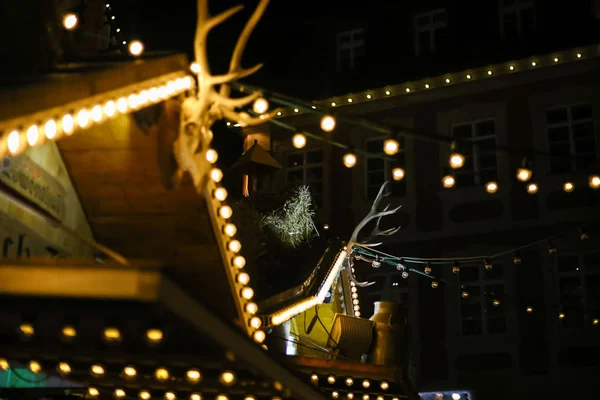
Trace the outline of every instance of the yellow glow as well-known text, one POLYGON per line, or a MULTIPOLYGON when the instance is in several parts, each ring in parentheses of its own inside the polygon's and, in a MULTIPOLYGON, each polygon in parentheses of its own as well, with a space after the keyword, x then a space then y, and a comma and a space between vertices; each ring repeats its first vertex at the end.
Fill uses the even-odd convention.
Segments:
POLYGON ((249 274, 243 272, 237 275, 237 282, 244 285, 248 284, 250 280, 249 274))
POLYGON ((282 114, 282 113, 280 110, 278 113, 277 111, 277 116, 281 116, 282 114))
POLYGON ((167 98, 169 94, 168 91, 167 86, 163 85, 158 88, 158 94, 161 99, 165 99, 167 98))
POLYGON ((114 394, 115 397, 120 398, 125 397, 126 395, 125 391, 122 389, 115 389, 114 394))
POLYGON ((512 65, 510 65, 509 68, 511 71, 514 71, 514 66, 512 65))
POLYGON ((471 79, 471 75, 469 73, 468 75, 467 73, 466 78, 470 80, 471 79))
POLYGON ((578 59, 582 58, 582 54, 581 53, 577 53, 577 57, 578 59))
POLYGON ((335 102, 331 102, 331 106, 334 107, 337 105, 335 102))
POLYGON ((461 168, 464 164, 465 159, 463 155, 459 153, 454 153, 450 155, 449 159, 449 163, 451 168, 456 169, 461 168))
POLYGON ((387 96, 391 95, 391 91, 387 90, 386 89, 385 93, 387 96))
POLYGON ((165 400, 174 400, 176 399, 176 395, 172 392, 166 392, 164 396, 165 400))
POLYGON ((494 73, 490 70, 487 71, 488 76, 490 76, 494 73))
POLYGON ((320 303, 319 298, 314 296, 303 300, 273 314, 271 319, 272 325, 279 325, 293 317, 299 314, 320 303))
POLYGON ((246 262, 245 258, 242 256, 238 256, 240 255, 233 257, 232 263, 235 267, 239 268, 243 268, 245 266, 246 262))
POLYGON ((144 46, 142 42, 138 40, 134 40, 132 41, 131 41, 128 47, 129 53, 134 56, 139 56, 143 53, 144 49, 144 46))
POLYGON ((373 97, 369 94, 367 94, 366 97, 367 99, 371 99, 373 97))
POLYGON ((102 112, 102 108, 100 105, 96 105, 91 109, 92 119, 96 122, 100 122, 102 119, 103 114, 102 112))
POLYGON ((600 319, 593 319, 592 323, 594 324, 592 325, 598 325, 600 321, 598 320, 600 319))
POLYGON ((385 381, 382 381, 380 385, 381 389, 383 390, 387 390, 389 387, 389 383, 385 381))
POLYGON ((215 400, 229 400, 229 398, 225 395, 223 395, 221 394, 217 396, 215 400))
POLYGON ((560 62, 558 61, 560 60, 556 57, 552 60, 556 63, 560 62))
POLYGON ((39 373, 41 370, 41 366, 39 363, 39 362, 32 360, 29 364, 29 370, 34 373, 39 373))
POLYGON ((572 192, 574 190, 575 186, 572 182, 565 182, 563 185, 563 190, 566 192, 572 192))
POLYGON ((495 182, 491 181, 486 184, 486 191, 489 193, 496 193, 498 189, 498 184, 495 182))
POLYGON ((26 133, 27 140, 30 146, 32 146, 36 145, 39 137, 39 130, 37 126, 38 125, 33 125, 28 128, 28 129, 26 133))
POLYGON ((527 307, 526 310, 527 313, 531 313, 533 312, 533 308, 531 307, 527 307))
POLYGON ((151 394, 147 391, 141 391, 138 396, 142 400, 149 400, 151 398, 151 394))
POLYGON ((123 371, 126 376, 130 378, 132 378, 136 376, 137 374, 137 372, 135 368, 130 366, 126 366, 123 371))
POLYGON ((351 377, 347 377, 349 378, 346 378, 345 382, 347 386, 352 386, 354 382, 352 378, 351 377))
POLYGON ((369 388, 370 386, 370 381, 366 380, 363 380, 362 385, 365 388, 369 388))
POLYGON ((425 88, 428 89, 430 88, 430 85, 429 84, 425 84, 425 88))
POLYGON ((357 161, 357 158, 355 154, 351 153, 348 153, 344 155, 343 160, 344 165, 348 168, 351 168, 355 166, 357 161))
POLYGON ((329 384, 334 384, 336 381, 335 376, 331 375, 329 376, 328 376, 327 380, 329 384))
POLYGON ((538 189, 539 189, 537 184, 535 183, 531 183, 527 185, 527 191, 529 194, 533 194, 537 193, 538 189))
POLYGON ((258 330, 253 333, 253 338, 257 343, 261 343, 265 340, 266 336, 266 335, 263 330, 258 330))
POLYGON ((71 114, 67 114, 65 115, 64 115, 61 121, 62 128, 63 132, 67 135, 69 135, 73 132, 74 128, 74 120, 71 114))
POLYGON ((399 152, 400 146, 399 142, 397 140, 389 138, 391 139, 385 139, 383 149, 384 153, 391 156, 396 154, 399 152))
POLYGON ((223 206, 219 208, 219 214, 222 218, 227 219, 228 219, 232 216, 233 212, 230 206, 223 206))
POLYGON ((319 379, 317 374, 312 374, 310 378, 313 383, 314 383, 318 382, 318 378, 319 379))
POLYGON ((159 96, 158 92, 158 88, 154 87, 153 87, 149 90, 148 95, 148 97, 151 102, 155 102, 158 100, 159 96))
POLYGON ((295 113, 298 113, 299 111, 298 107, 297 109, 296 107, 294 110, 295 113))
POLYGON ((44 132, 45 136, 49 139, 53 139, 56 135, 57 131, 57 125, 55 121, 51 119, 46 122, 44 126, 44 132))
POLYGON ((78 17, 76 14, 72 13, 68 13, 64 15, 63 20, 62 22, 65 29, 70 31, 76 28, 78 24, 78 17))
POLYGON ((411 89, 407 87, 408 88, 405 88, 406 93, 410 93, 411 89))
POLYGON ((216 162, 218 158, 218 153, 213 149, 209 149, 206 153, 206 158, 209 163, 211 163, 211 164, 216 162))
POLYGON ((228 244, 228 249, 232 252, 236 253, 240 251, 241 249, 241 243, 237 240, 231 240, 228 244))
POLYGON ((444 187, 447 188, 452 188, 455 184, 455 179, 453 176, 449 175, 443 177, 442 182, 444 187))
POLYGON ((593 175, 589 177, 589 186, 594 189, 596 189, 600 188, 600 176, 596 175, 593 175))
POLYGON ((461 291, 463 292, 461 294, 463 298, 468 298, 469 296, 469 292, 465 291, 461 291))
POLYGON ((253 106, 253 111, 258 114, 262 114, 266 112, 268 110, 269 106, 269 102, 264 98, 259 98, 254 101, 253 106))
POLYGON ((86 109, 82 109, 78 112, 77 117, 77 123, 81 128, 85 128, 88 125, 89 121, 89 114, 87 110, 86 109))
POLYGON ((88 395, 93 397, 97 397, 99 395, 99 391, 95 388, 94 387, 90 387, 89 389, 88 387, 88 395))
POLYGON ((234 373, 230 371, 226 371, 222 373, 220 377, 220 382, 225 385, 229 385, 233 384, 236 378, 235 377, 234 373))
POLYGON ((565 314, 563 313, 559 313, 558 317, 560 318, 558 319, 563 319, 565 318, 565 314))
POLYGON ((339 398, 339 393, 337 391, 333 391, 332 394, 332 398, 336 399, 339 398))
POLYGON ((256 329, 260 328, 262 324, 262 320, 258 317, 254 317, 252 318, 251 318, 249 323, 252 328, 256 329))
POLYGON ((227 192, 225 188, 223 188, 221 187, 214 190, 214 198, 220 201, 224 201, 227 197, 227 192))
POLYGON ((139 100, 137 95, 136 94, 132 94, 128 97, 127 102, 128 106, 133 109, 139 106, 139 100))
POLYGON ((431 287, 435 289, 435 287, 436 289, 439 285, 437 281, 432 281, 431 286, 431 287))
POLYGON ((330 132, 334 130, 336 125, 336 121, 334 117, 330 115, 325 115, 327 116, 323 116, 320 122, 320 126, 322 130, 326 132, 330 132))
POLYGON ((250 302, 249 302, 245 305, 245 309, 249 314, 254 315, 258 310, 256 303, 250 302))
POLYGON ((104 106, 104 114, 108 117, 110 118, 114 116, 116 112, 116 106, 114 101, 110 100, 106 102, 104 106))
POLYGON ((139 93, 138 97, 140 104, 142 104, 143 105, 147 103, 149 99, 149 95, 147 90, 143 90, 139 93))
POLYGON ((165 381, 169 379, 169 373, 167 369, 162 367, 157 369, 156 370, 154 374, 155 378, 160 381, 165 381))
POLYGON ((97 364, 91 366, 91 371, 92 375, 96 376, 100 376, 104 374, 105 370, 104 369, 101 365, 97 365, 97 364))
POLYGON ((60 362, 58 365, 58 369, 60 373, 66 375, 71 373, 71 368, 69 364, 65 362, 60 362))
POLYGON ((400 181, 404 178, 405 174, 405 172, 403 168, 397 167, 392 170, 392 176, 395 181, 400 181))
POLYGON ((353 101, 353 99, 351 98, 349 98, 347 99, 348 103, 352 103, 353 101))
POLYGON ((531 170, 527 168, 522 167, 517 170, 517 179, 523 182, 525 182, 532 178, 532 172, 531 170))
POLYGON ((363 394, 362 399, 363 400, 370 400, 370 396, 367 394, 363 394))
POLYGON ((495 299, 493 301, 493 305, 497 307, 498 306, 501 304, 499 300, 495 299))
POLYGON ((186 376, 188 381, 192 383, 196 383, 200 381, 201 377, 201 374, 199 370, 195 369, 191 369, 186 372, 186 376))
POLYGON ((305 135, 301 133, 296 133, 292 138, 292 143, 295 148, 301 149, 302 148, 306 146, 307 140, 305 135))
POLYGON ((125 113, 127 110, 128 106, 127 99, 124 97, 122 97, 117 100, 116 105, 117 110, 121 113, 125 113))
POLYGON ((13 130, 8 136, 7 145, 10 152, 13 153, 17 152, 20 146, 20 135, 18 131, 17 130, 13 130))
POLYGON ((5 371, 7 371, 10 367, 10 365, 6 359, 2 358, 0 358, 0 370, 5 371))
POLYGON ((154 328, 146 330, 146 337, 149 342, 154 343, 159 343, 163 338, 163 334, 162 330, 154 328))
POLYGON ((244 287, 241 291, 240 293, 241 297, 247 300, 251 300, 254 295, 254 292, 252 288, 248 287, 244 287))
POLYGON ((200 394, 194 393, 190 395, 190 400, 202 400, 202 398, 200 394))
POLYGON ((192 64, 191 62, 190 68, 191 72, 196 73, 194 74, 199 74, 201 72, 201 68, 199 64, 195 62, 193 62, 192 64))
POLYGON ((536 61, 532 61, 531 64, 534 68, 537 64, 536 61))
POLYGON ((25 323, 24 323, 19 326, 19 329, 21 333, 21 334, 27 337, 29 337, 33 336, 35 332, 34 328, 31 324, 25 323))
POLYGON ((237 227, 233 224, 231 223, 227 223, 223 228, 223 233, 228 236, 231 237, 235 235, 237 231, 237 227))
POLYGON ((448 77, 445 81, 447 84, 451 83, 451 81, 448 77))
POLYGON ((121 338, 120 332, 117 328, 111 327, 109 327, 104 330, 104 336, 105 340, 110 341, 119 341, 121 338))
POLYGON ((221 181, 223 177, 223 174, 221 170, 217 168, 213 168, 210 173, 211 179, 215 182, 217 183, 221 181))

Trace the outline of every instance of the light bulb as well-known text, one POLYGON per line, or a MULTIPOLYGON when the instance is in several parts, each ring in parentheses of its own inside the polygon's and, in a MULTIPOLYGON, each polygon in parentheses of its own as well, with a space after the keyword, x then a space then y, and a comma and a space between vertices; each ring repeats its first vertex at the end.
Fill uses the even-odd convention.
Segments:
POLYGON ((99 390, 93 387, 89 387, 91 388, 88 388, 88 395, 92 397, 97 397, 99 394, 99 390))
POLYGON ((219 208, 219 214, 222 218, 227 219, 228 219, 232 216, 233 212, 230 206, 223 206, 219 208))
POLYGON ((411 89, 407 87, 406 89, 405 87, 405 92, 408 93, 410 93, 411 89))
POLYGON ((218 158, 218 153, 213 149, 209 149, 206 153, 206 158, 209 163, 211 163, 211 164, 216 162, 218 158))
POLYGON ((32 360, 29 364, 29 370, 34 373, 38 374, 41 370, 42 369, 40 364, 39 363, 39 362, 32 360))
POLYGON ((391 95, 391 91, 387 90, 386 89, 385 93, 387 96, 391 95))
POLYGON ((241 243, 237 240, 230 240, 228 244, 228 249, 232 252, 236 253, 240 251, 241 249, 241 243))
POLYGON ((296 113, 300 112, 299 111, 299 109, 298 108, 294 108, 293 112, 294 111, 296 113))
POLYGON ((448 84, 452 83, 450 82, 452 81, 448 78, 446 78, 445 82, 448 84))
POLYGON ((320 126, 322 130, 326 132, 330 132, 334 130, 336 126, 336 121, 334 117, 330 115, 327 115, 323 116, 320 122, 320 126))
POLYGON ((92 365, 90 370, 92 375, 95 376, 100 376, 104 375, 105 371, 103 367, 103 366, 96 364, 97 365, 92 365))
POLYGON ((335 107, 337 105, 336 102, 331 102, 331 107, 335 107))
POLYGON ((31 324, 25 323, 24 323, 19 326, 20 333, 24 336, 27 337, 31 337, 33 336, 35 332, 34 328, 31 324))
POLYGON ((245 305, 245 309, 249 314, 254 315, 258 310, 256 303, 250 302, 249 302, 245 305))
POLYGON ((169 379, 169 373, 167 369, 162 367, 157 369, 156 368, 154 375, 157 380, 161 381, 165 381, 169 379))
POLYGON ((596 175, 593 175, 589 177, 589 185, 592 189, 596 189, 600 188, 600 176, 596 175))
POLYGON ((116 112, 116 106, 114 101, 110 100, 106 102, 104 106, 104 114, 109 118, 114 116, 116 112))
POLYGON ((489 193, 496 193, 498 189, 498 185, 496 182, 492 181, 486 184, 486 191, 489 193))
POLYGON ((400 181, 404 178, 405 174, 404 168, 396 167, 392 169, 392 176, 395 181, 400 181))
POLYGON ((221 181, 223 177, 223 174, 221 170, 217 168, 213 168, 210 173, 211 179, 215 182, 217 183, 221 181))
POLYGON ((538 66, 537 65, 536 61, 532 61, 531 63, 532 67, 538 66))
POLYGON ((461 398, 461 396, 457 393, 453 393, 452 395, 452 399, 455 400, 460 400, 461 398))
POLYGON ((151 398, 151 394, 147 391, 141 391, 140 393, 139 391, 138 397, 142 400, 149 400, 151 398))
POLYGON ((241 291, 240 293, 242 298, 249 300, 253 298, 254 293, 253 289, 249 287, 244 287, 241 291))
POLYGON ((134 40, 129 43, 129 44, 128 48, 129 52, 132 56, 140 56, 143 52, 144 50, 144 46, 142 42, 138 40, 134 40))
POLYGON ((67 30, 72 30, 76 28, 78 24, 78 17, 76 14, 72 13, 67 13, 63 18, 63 27, 67 30))
POLYGON ((563 313, 559 313, 558 317, 560 318, 558 319, 563 319, 565 318, 565 314, 563 313))
POLYGON ((459 153, 454 153, 450 155, 449 159, 449 163, 451 168, 456 169, 460 168, 464 165, 465 159, 463 155, 459 153))
POLYGON ((102 119, 103 114, 102 109, 103 108, 99 105, 95 105, 91 110, 92 118, 95 122, 100 122, 102 119))
POLYGON ((462 291, 461 295, 463 298, 467 298, 469 297, 469 293, 466 291, 462 291))
POLYGON ((430 88, 430 85, 429 84, 425 84, 425 88, 428 89, 430 88))
POLYGON ((18 150, 20 146, 20 135, 18 131, 17 130, 13 130, 8 136, 7 143, 8 148, 11 153, 16 153, 18 150))
POLYGON ((229 385, 233 384, 235 380, 235 376, 233 372, 229 371, 226 371, 221 374, 220 379, 219 379, 221 383, 225 385, 229 385))
POLYGON ((384 153, 391 156, 397 154, 399 151, 400 145, 398 141, 394 139, 385 139, 383 149, 384 153))
POLYGON ((494 73, 490 70, 487 71, 488 76, 490 76, 494 73))
POLYGON ((262 114, 266 112, 268 110, 269 106, 269 102, 264 98, 258 98, 254 101, 253 106, 253 111, 258 114, 262 114))
POLYGON ((387 390, 389 387, 389 383, 385 381, 382 381, 380 385, 381 389, 383 390, 387 390))
POLYGON ((85 128, 88 125, 89 121, 89 115, 86 109, 82 109, 78 112, 77 117, 77 123, 81 128, 85 128))
POLYGON ((121 113, 125 113, 127 110, 128 106, 127 99, 124 97, 122 97, 117 100, 116 105, 117 110, 121 113))
POLYGON ((236 234, 237 230, 237 228, 234 224, 230 223, 227 223, 223 228, 223 233, 226 235, 230 237, 232 237, 236 234))
POLYGON ((510 71, 514 71, 514 66, 512 65, 509 66, 510 71))
POLYGON ((437 281, 433 281, 431 284, 432 289, 433 288, 437 288, 439 285, 437 281))
POLYGON ((237 256, 233 258, 232 263, 234 266, 241 269, 242 268, 245 266, 246 262, 245 258, 242 256, 237 256))
POLYGON ((372 95, 368 94, 366 96, 367 99, 372 99, 372 95))
POLYGON ((253 338, 257 343, 261 343, 265 340, 266 336, 265 332, 261 330, 256 330, 253 334, 253 338))
POLYGON ((566 192, 572 192, 576 186, 571 182, 568 181, 563 184, 563 190, 566 192))
POLYGON ((74 120, 71 114, 65 114, 62 119, 61 122, 62 131, 67 135, 69 135, 73 132, 74 126, 74 120))
POLYGON ((162 340, 164 335, 163 334, 162 330, 154 328, 146 330, 146 337, 149 342, 154 344, 158 343, 162 340))
POLYGON ((348 168, 351 168, 355 166, 357 161, 357 158, 355 154, 351 153, 348 153, 344 155, 343 160, 344 165, 348 168))
POLYGON ((133 109, 139 106, 139 102, 138 97, 136 94, 131 94, 127 99, 127 103, 129 107, 133 109))
POLYGON ((245 285, 249 283, 250 279, 249 274, 243 272, 239 274, 238 273, 237 279, 236 277, 237 282, 243 285, 245 285))
POLYGON ((527 186, 527 191, 529 194, 533 194, 537 193, 538 189, 539 189, 537 184, 535 183, 529 183, 527 186))
POLYGON ((528 313, 532 313, 533 312, 533 308, 529 306, 529 307, 526 308, 526 312, 528 313))
POLYGON ((192 370, 188 370, 186 374, 187 380, 192 383, 196 383, 200 381, 201 377, 201 372, 195 369, 190 369, 192 370))
POLYGON ((262 324, 262 320, 258 317, 254 317, 252 318, 251 318, 249 323, 252 328, 256 329, 260 328, 262 324))
POLYGON ((576 55, 578 59, 582 58, 582 54, 581 53, 577 53, 577 55, 576 55))
POLYGON ((556 57, 552 60, 556 63, 560 62, 558 61, 560 60, 556 57))
POLYGON ((452 175, 448 175, 444 177, 443 176, 442 182, 444 187, 447 188, 452 188, 455 184, 455 179, 452 175))
POLYGON ((339 398, 339 393, 337 391, 333 391, 332 394, 331 393, 333 399, 335 399, 339 398))
POLYGON ((295 148, 300 149, 306 146, 307 140, 305 135, 301 133, 296 133, 292 138, 292 143, 295 148))
POLYGON ((126 366, 123 371, 124 373, 128 378, 132 378, 136 376, 137 374, 137 372, 135 368, 130 366, 126 366))
POLYGON ((532 175, 532 171, 529 169, 522 167, 517 170, 517 179, 520 181, 525 182, 531 179, 532 175))
POLYGON ((224 201, 227 197, 227 192, 225 188, 220 187, 220 188, 215 189, 213 194, 215 199, 216 199, 220 201, 224 201))
POLYGON ((467 73, 466 78, 470 80, 471 79, 471 75, 469 73, 468 75, 467 73))
POLYGON ((122 389, 115 389, 114 394, 114 396, 118 398, 122 398, 126 396, 126 394, 124 390, 122 389))
POLYGON ((104 330, 104 338, 106 341, 113 342, 120 341, 121 337, 120 332, 117 328, 111 327, 109 327, 104 330))
POLYGON ((353 99, 351 98, 349 98, 347 99, 348 103, 352 103, 353 101, 353 99))
POLYGON ((44 132, 45 136, 49 139, 53 139, 56 135, 57 131, 57 125, 55 121, 51 119, 52 120, 48 120, 44 126, 44 132))
POLYGON ((201 72, 201 68, 199 64, 195 62, 194 62, 190 64, 190 69, 193 73, 198 74, 201 72))
POLYGON ((327 379, 328 383, 330 384, 334 384, 336 380, 334 375, 329 375, 327 379))
POLYGON ((75 337, 77 333, 75 328, 71 326, 64 326, 61 331, 64 338, 71 338, 75 337))
POLYGON ((39 130, 37 126, 38 125, 33 125, 28 128, 28 129, 26 133, 27 140, 30 146, 34 146, 37 142, 39 137, 39 130))
POLYGON ((354 382, 353 383, 353 379, 350 377, 348 377, 345 381, 346 385, 348 386, 352 386, 354 382))
POLYGON ((496 307, 500 305, 500 301, 496 299, 493 300, 493 305, 496 307))
POLYGON ((67 375, 71 373, 71 368, 69 364, 65 362, 60 362, 58 365, 58 371, 63 375, 67 375))

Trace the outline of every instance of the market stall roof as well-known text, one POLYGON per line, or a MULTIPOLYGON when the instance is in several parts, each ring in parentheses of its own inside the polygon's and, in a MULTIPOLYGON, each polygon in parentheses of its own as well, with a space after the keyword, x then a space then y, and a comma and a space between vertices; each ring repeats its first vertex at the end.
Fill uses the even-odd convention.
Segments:
POLYGON ((246 173, 250 173, 254 172, 259 173, 269 173, 282 168, 281 164, 262 147, 259 145, 256 139, 253 144, 231 167, 232 170, 238 169, 246 173))

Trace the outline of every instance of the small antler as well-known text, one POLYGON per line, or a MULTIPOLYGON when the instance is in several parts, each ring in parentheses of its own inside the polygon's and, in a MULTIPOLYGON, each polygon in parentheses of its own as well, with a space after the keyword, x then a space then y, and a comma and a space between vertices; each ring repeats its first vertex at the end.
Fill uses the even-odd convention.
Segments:
POLYGON ((381 231, 379 228, 379 223, 382 217, 396 213, 402 206, 389 210, 389 204, 381 211, 377 210, 380 202, 385 197, 389 196, 389 193, 385 193, 386 185, 390 182, 384 182, 381 187, 376 198, 375 199, 368 214, 358 223, 352 234, 349 245, 353 245, 354 243, 358 243, 358 235, 363 228, 373 219, 377 219, 377 223, 370 236, 370 238, 377 236, 385 236, 395 234, 401 227, 388 229, 381 231))

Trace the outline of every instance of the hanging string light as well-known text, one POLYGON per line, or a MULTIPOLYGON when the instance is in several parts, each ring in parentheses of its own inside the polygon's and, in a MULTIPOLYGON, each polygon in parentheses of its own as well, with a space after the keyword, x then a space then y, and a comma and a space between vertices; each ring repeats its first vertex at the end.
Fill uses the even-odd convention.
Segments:
POLYGON ((326 115, 321 118, 320 125, 321 129, 326 132, 331 132, 335 129, 336 125, 336 121, 334 117, 330 115, 326 115))
POLYGON ((71 12, 66 14, 65 14, 62 21, 63 25, 63 26, 66 30, 71 31, 75 29, 78 25, 79 21, 77 14, 71 12))
POLYGON ((138 40, 134 40, 129 43, 129 44, 128 48, 129 52, 132 56, 136 57, 140 56, 143 52, 144 50, 144 46, 142 42, 138 40))
POLYGON ((595 189, 596 189, 600 188, 600 176, 596 175, 593 175, 589 177, 589 184, 590 188, 595 189))
POLYGON ((304 148, 307 142, 306 136, 304 134, 300 133, 296 133, 292 138, 292 142, 294 147, 298 149, 304 148))
POLYGON ((400 181, 404 178, 405 174, 405 172, 403 168, 399 167, 395 167, 392 171, 392 178, 396 181, 400 181))
POLYGON ((351 152, 346 153, 343 157, 343 161, 344 165, 348 168, 352 168, 356 165, 357 159, 357 157, 355 153, 351 151, 351 152))
POLYGON ((384 141, 383 149, 384 153, 390 156, 394 155, 398 153, 400 148, 400 145, 398 141, 392 138, 389 138, 384 141))
POLYGON ((454 176, 449 174, 449 175, 444 176, 442 179, 442 183, 444 188, 452 188, 455 184, 455 180, 454 176))
POLYGON ((528 168, 527 158, 523 158, 521 167, 518 168, 517 173, 516 175, 518 180, 522 182, 526 182, 530 180, 532 176, 533 172, 530 168, 528 168))
POLYGON ((563 186, 563 190, 568 193, 573 192, 575 188, 575 187, 574 183, 568 180, 569 181, 564 182, 563 186))
POLYGON ((497 192, 498 190, 498 185, 495 181, 491 181, 486 184, 486 190, 487 192, 492 194, 497 192))
POLYGON ((465 157, 457 151, 457 146, 456 142, 452 142, 450 148, 451 153, 449 157, 449 164, 452 169, 458 169, 463 167, 465 161, 465 157))
POLYGON ((538 192, 539 188, 537 184, 535 183, 529 183, 527 186, 527 192, 530 194, 534 194, 538 192))
POLYGON ((516 251, 513 257, 513 262, 516 266, 517 265, 521 264, 522 260, 518 251, 516 251))
POLYGON ((255 100, 252 106, 253 111, 258 114, 263 114, 268 111, 269 107, 269 103, 265 98, 261 97, 255 100))

